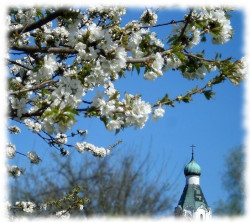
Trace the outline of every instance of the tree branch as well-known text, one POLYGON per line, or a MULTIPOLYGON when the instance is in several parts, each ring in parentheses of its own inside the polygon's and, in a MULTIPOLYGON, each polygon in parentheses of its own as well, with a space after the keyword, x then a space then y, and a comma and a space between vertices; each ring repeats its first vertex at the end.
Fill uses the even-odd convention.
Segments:
POLYGON ((177 40, 177 43, 180 39, 181 41, 181 37, 182 38, 184 34, 188 24, 190 21, 191 16, 193 11, 193 9, 190 9, 190 11, 188 17, 187 16, 185 24, 177 40))
POLYGON ((63 15, 64 13, 68 11, 68 9, 59 9, 54 12, 50 14, 44 18, 41 19, 36 22, 33 23, 24 27, 19 28, 9 31, 8 36, 11 37, 15 32, 15 34, 19 34, 31 31, 42 26, 43 25, 53 20, 58 17, 63 15))
MULTIPOLYGON (((221 74, 220 75, 215 77, 211 80, 204 86, 200 88, 198 88, 198 85, 195 89, 191 89, 193 90, 187 92, 184 96, 180 95, 173 99, 168 99, 168 95, 166 101, 162 102, 160 100, 155 104, 151 107, 157 107, 161 105, 169 105, 173 107, 176 106, 173 104, 177 101, 178 102, 184 101, 185 98, 190 97, 191 100, 191 96, 192 96, 198 93, 201 94, 206 92, 204 91, 208 88, 212 88, 213 85, 218 83, 218 79, 219 81, 223 81, 225 77, 221 74)), ((188 102, 191 101, 190 99, 188 102)))
POLYGON ((8 64, 14 64, 19 66, 28 70, 30 70, 32 69, 28 67, 15 61, 8 59, 6 60, 10 63, 8 64))
POLYGON ((24 89, 12 92, 9 92, 9 95, 18 95, 20 93, 29 92, 27 91, 32 91, 43 88, 44 87, 55 83, 59 81, 57 80, 48 80, 41 83, 42 84, 35 85, 27 89, 24 89))
MULTIPOLYGON (((36 53, 40 52, 41 53, 52 53, 59 54, 63 53, 72 54, 77 54, 78 52, 77 50, 67 47, 62 48, 56 47, 45 48, 41 48, 34 46, 21 46, 19 47, 11 47, 12 50, 23 51, 26 53, 36 53)), ((150 56, 139 58, 127 58, 126 61, 128 63, 145 63, 146 61, 155 59, 156 55, 152 55, 150 56)), ((210 62, 214 62, 217 60, 207 59, 191 54, 192 53, 184 53, 184 55, 198 59, 210 62)), ((168 49, 160 53, 162 57, 169 53, 172 49, 168 49)), ((14 63, 14 61, 10 61, 13 63, 14 63)), ((226 59, 227 60, 230 58, 226 59)), ((26 68, 28 67, 23 67, 26 68)))
POLYGON ((10 47, 11 50, 22 51, 26 53, 52 53, 59 54, 64 53, 73 54, 77 54, 78 52, 77 50, 67 47, 62 48, 56 47, 52 47, 46 48, 48 47, 42 47, 40 48, 36 46, 23 46, 15 47, 17 46, 14 46, 10 47))
POLYGON ((181 23, 185 21, 186 20, 181 20, 177 21, 173 20, 172 21, 165 23, 159 24, 152 26, 144 26, 141 28, 153 28, 162 26, 166 26, 167 25, 181 23))

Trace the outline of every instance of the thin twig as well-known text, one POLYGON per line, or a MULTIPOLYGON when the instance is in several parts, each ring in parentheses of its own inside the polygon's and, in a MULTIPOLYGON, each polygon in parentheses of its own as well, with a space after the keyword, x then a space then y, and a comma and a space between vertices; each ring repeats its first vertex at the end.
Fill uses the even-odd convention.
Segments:
POLYGON ((172 21, 165 23, 159 24, 152 26, 144 26, 141 28, 153 28, 162 26, 166 26, 167 25, 181 23, 185 21, 186 20, 181 20, 177 21, 173 20, 172 21))

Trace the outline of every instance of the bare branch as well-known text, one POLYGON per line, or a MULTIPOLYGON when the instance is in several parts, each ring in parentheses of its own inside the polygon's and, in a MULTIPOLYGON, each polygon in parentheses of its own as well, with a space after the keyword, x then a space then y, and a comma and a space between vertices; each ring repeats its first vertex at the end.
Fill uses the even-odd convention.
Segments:
POLYGON ((153 28, 162 26, 166 26, 172 24, 182 23, 186 20, 181 20, 177 21, 173 20, 172 21, 165 23, 159 24, 152 26, 145 26, 141 28, 153 28))
POLYGON ((63 53, 72 54, 76 54, 78 53, 77 50, 67 47, 60 48, 58 47, 52 47, 46 48, 48 47, 42 47, 40 48, 36 46, 21 46, 19 47, 13 46, 9 48, 12 50, 21 51, 22 51, 26 53, 52 53, 59 54, 63 53))

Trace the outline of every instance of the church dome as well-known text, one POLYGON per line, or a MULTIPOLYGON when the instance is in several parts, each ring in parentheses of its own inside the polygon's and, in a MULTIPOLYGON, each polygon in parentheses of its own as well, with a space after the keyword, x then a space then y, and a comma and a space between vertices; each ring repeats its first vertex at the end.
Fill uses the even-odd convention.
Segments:
POLYGON ((185 165, 184 172, 185 176, 192 175, 199 175, 197 176, 201 175, 201 169, 199 165, 195 162, 193 158, 192 159, 186 166, 185 165))

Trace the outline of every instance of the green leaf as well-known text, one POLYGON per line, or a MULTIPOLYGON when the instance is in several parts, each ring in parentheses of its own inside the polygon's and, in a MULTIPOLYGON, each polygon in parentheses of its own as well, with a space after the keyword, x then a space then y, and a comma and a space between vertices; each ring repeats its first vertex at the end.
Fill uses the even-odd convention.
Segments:
POLYGON ((161 104, 167 103, 169 101, 168 94, 166 94, 160 101, 161 104))
POLYGON ((174 54, 182 61, 183 61, 187 60, 186 56, 182 53, 180 52, 175 52, 174 54))
POLYGON ((190 103, 188 102, 192 101, 191 95, 190 94, 186 94, 186 95, 182 97, 182 101, 186 103, 190 103))
POLYGON ((213 84, 218 84, 225 80, 225 77, 220 76, 216 76, 211 82, 213 84))
POLYGON ((75 115, 78 115, 77 109, 76 111, 75 109, 70 107, 71 106, 66 106, 63 110, 64 112, 68 112, 75 115))
POLYGON ((44 112, 41 118, 43 119, 53 114, 58 115, 59 113, 59 109, 56 107, 53 108, 49 111, 44 112))
POLYGON ((178 36, 176 35, 172 36, 174 37, 169 38, 169 39, 167 43, 169 43, 176 40, 178 36))
POLYGON ((219 53, 217 51, 215 58, 216 61, 219 55, 219 53))
POLYGON ((105 116, 101 116, 100 119, 103 123, 104 121, 105 127, 108 123, 108 118, 105 116))
POLYGON ((40 19, 44 17, 42 12, 41 9, 36 9, 36 16, 40 19))
POLYGON ((115 134, 116 136, 120 131, 120 129, 116 129, 115 134))
POLYGON ((140 73, 140 64, 139 63, 135 63, 134 66, 136 68, 138 76, 140 73))
POLYGON ((206 38, 207 37, 203 36, 202 35, 201 42, 206 42, 206 38))
POLYGON ((216 94, 211 90, 207 90, 203 92, 207 100, 210 100, 212 98, 214 98, 212 97, 216 94))
POLYGON ((44 88, 42 88, 41 91, 42 95, 50 95, 52 93, 50 91, 44 88))
POLYGON ((73 115, 69 113, 64 113, 67 118, 64 119, 65 123, 69 122, 68 121, 68 119, 75 121, 75 115, 73 115))

